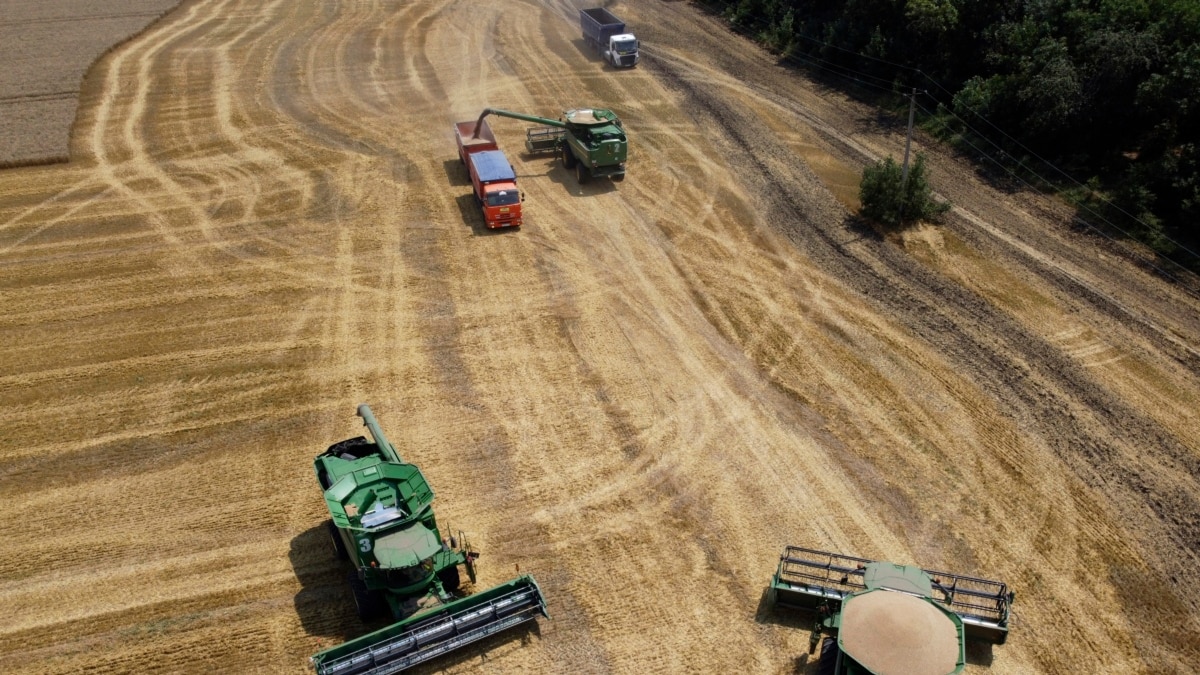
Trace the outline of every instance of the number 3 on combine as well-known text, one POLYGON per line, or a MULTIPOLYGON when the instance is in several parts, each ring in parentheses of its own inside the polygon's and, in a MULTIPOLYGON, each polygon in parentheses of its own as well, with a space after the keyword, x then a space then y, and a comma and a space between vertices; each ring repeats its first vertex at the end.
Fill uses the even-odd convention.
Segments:
POLYGON ((368 538, 363 538, 359 540, 359 548, 360 552, 365 553, 370 552, 372 545, 372 541, 368 538))

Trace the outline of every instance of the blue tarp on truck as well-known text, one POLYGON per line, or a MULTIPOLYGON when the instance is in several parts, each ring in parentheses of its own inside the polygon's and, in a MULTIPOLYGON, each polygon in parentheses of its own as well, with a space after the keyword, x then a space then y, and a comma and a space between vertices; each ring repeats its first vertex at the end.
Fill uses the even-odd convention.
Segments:
POLYGON ((488 183, 502 181, 511 181, 515 182, 516 178, 513 168, 502 151, 498 150, 493 150, 474 153, 468 156, 475 168, 475 173, 481 183, 488 183))

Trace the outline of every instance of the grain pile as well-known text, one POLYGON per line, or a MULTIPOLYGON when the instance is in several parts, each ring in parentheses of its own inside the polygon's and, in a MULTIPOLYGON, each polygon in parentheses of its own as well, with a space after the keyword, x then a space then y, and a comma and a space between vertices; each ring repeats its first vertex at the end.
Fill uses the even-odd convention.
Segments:
POLYGON ((860 595, 845 603, 842 613, 839 639, 845 652, 876 675, 946 675, 954 671, 959 661, 960 651, 956 627, 950 618, 927 601, 903 593, 879 590, 860 595))

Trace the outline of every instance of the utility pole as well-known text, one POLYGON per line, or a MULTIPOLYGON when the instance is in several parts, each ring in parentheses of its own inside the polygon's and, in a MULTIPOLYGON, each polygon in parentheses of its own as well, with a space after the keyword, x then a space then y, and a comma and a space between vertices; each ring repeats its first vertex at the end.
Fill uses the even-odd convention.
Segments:
POLYGON ((902 173, 902 187, 906 185, 909 171, 909 160, 911 143, 914 120, 916 88, 914 87, 910 96, 910 106, 905 150, 902 173))
POLYGON ((914 120, 916 88, 914 87, 910 96, 910 106, 904 158, 902 172, 902 179, 899 212, 899 218, 903 223, 907 192, 906 188, 909 171, 909 161, 912 133, 914 120))

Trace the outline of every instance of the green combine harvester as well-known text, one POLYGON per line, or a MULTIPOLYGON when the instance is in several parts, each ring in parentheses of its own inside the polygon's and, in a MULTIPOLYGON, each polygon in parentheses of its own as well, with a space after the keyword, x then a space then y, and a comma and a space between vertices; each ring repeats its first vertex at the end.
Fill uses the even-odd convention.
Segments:
POLYGON ((476 125, 475 136, 479 134, 484 118, 491 114, 545 125, 527 130, 525 148, 530 153, 554 152, 559 154, 566 169, 575 171, 578 182, 583 183, 593 177, 609 177, 615 181, 622 181, 625 176, 628 147, 627 138, 618 116, 609 109, 579 109, 565 111, 560 120, 556 120, 487 107, 481 114, 476 125))
POLYGON ((368 405, 357 407, 372 437, 372 442, 361 436, 336 443, 314 459, 315 471, 331 516, 328 526, 336 554, 354 564, 350 583, 359 617, 367 622, 389 616, 400 620, 379 630, 321 652, 310 658, 318 675, 385 675, 403 670, 519 624, 548 615, 544 597, 532 576, 522 576, 480 593, 456 599, 452 594, 460 587, 460 565, 474 584, 477 554, 462 538, 440 533, 432 508, 434 493, 417 466, 403 462, 378 425, 368 405), (423 604, 435 604, 429 609, 417 609, 423 604))
POLYGON ((817 675, 952 675, 964 671, 966 639, 1002 645, 1007 639, 1011 605, 1015 596, 1004 583, 876 561, 788 545, 781 557, 768 594, 772 605, 809 611, 818 614, 810 640, 809 654, 821 647, 817 675))

